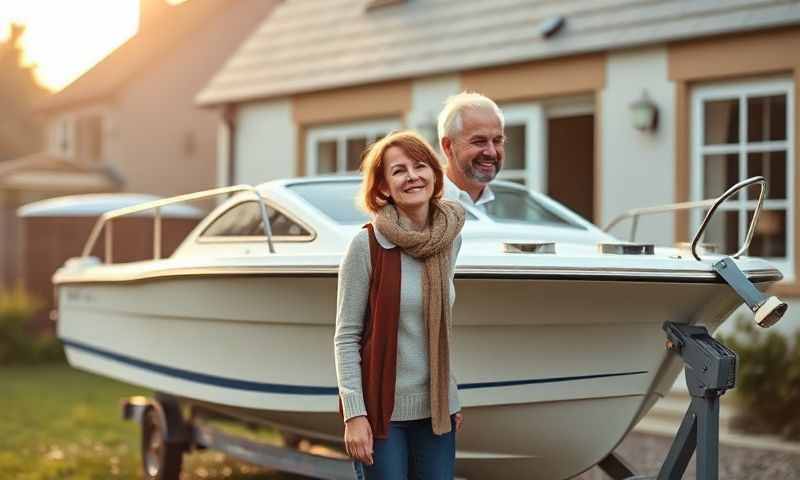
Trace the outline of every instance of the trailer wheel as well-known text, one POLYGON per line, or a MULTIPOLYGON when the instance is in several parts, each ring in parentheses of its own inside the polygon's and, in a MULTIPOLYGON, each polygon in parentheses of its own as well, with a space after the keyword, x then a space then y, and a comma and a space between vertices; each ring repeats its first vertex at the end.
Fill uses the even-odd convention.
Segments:
POLYGON ((151 407, 147 409, 142 419, 141 430, 141 453, 144 476, 145 480, 179 480, 183 457, 183 445, 172 442, 167 442, 166 437, 167 430, 162 417, 156 409, 151 407))
POLYGON ((282 432, 282 435, 284 446, 297 450, 303 440, 303 437, 295 433, 289 432, 282 432))

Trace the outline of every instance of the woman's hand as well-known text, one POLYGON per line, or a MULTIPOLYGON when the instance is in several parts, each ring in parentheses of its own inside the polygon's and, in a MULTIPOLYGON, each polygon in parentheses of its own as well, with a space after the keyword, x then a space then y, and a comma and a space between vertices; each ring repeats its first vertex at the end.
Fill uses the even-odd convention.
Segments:
POLYGON ((460 432, 461 431, 464 418, 463 413, 460 411, 454 414, 455 426, 456 432, 460 432))
POLYGON ((365 416, 358 416, 350 419, 345 422, 345 431, 344 436, 346 451, 350 457, 363 463, 369 465, 373 465, 373 438, 371 428, 367 419, 365 416))

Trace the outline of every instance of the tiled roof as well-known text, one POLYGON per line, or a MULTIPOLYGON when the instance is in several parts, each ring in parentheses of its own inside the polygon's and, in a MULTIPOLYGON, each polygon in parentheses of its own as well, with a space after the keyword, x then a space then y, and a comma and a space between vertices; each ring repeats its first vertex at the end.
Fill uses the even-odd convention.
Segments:
POLYGON ((38 111, 49 111, 67 108, 89 101, 106 98, 114 94, 123 84, 153 61, 166 53, 188 34, 203 25, 222 9, 235 0, 197 0, 185 2, 171 7, 147 28, 139 31, 126 42, 61 91, 44 99, 36 105, 38 111))
POLYGON ((198 102, 205 105, 251 100, 403 78, 410 78, 579 53, 650 44, 723 33, 758 29, 800 23, 800 3, 795 0, 408 0, 383 7, 366 9, 375 0, 286 0, 250 37, 197 97, 198 102), (545 21, 559 15, 564 16, 567 22, 559 32, 546 40, 540 30, 545 21))
POLYGON ((82 165, 65 158, 45 152, 41 152, 14 159, 0 162, 0 189, 37 190, 113 191, 119 189, 123 183, 121 176, 109 166, 104 165, 92 166, 82 165))

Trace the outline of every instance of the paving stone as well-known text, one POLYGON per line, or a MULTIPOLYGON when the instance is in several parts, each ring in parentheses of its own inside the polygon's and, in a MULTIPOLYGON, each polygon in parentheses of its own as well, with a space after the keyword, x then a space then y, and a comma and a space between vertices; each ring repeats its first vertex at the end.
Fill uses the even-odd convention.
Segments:
MULTIPOLYGON (((757 449, 722 446, 720 448, 719 480, 800 480, 800 455, 757 449)), ((671 439, 664 437, 633 432, 627 436, 615 451, 637 470, 637 474, 656 475, 661 464, 665 458, 671 445, 671 439)), ((609 480, 607 476, 596 467, 574 480, 609 480)), ((690 462, 683 480, 696 480, 694 457, 690 462)))

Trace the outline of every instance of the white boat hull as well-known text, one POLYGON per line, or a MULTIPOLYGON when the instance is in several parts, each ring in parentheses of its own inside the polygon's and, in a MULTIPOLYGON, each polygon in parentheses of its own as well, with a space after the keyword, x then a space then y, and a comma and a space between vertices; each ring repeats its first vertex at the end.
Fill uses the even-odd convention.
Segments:
MULTIPOLYGON (((566 479, 590 468, 609 453, 653 403, 669 389, 681 364, 664 349, 663 321, 704 322, 713 329, 740 303, 727 286, 717 283, 675 283, 636 281, 537 279, 498 280, 457 278, 453 358, 465 415, 465 429, 458 437, 458 474, 468 478, 566 479)), ((212 403, 228 409, 320 433, 341 436, 342 423, 338 413, 333 348, 336 277, 241 275, 154 279, 136 282, 69 284, 59 286, 59 333, 72 366, 191 400, 212 403)))

